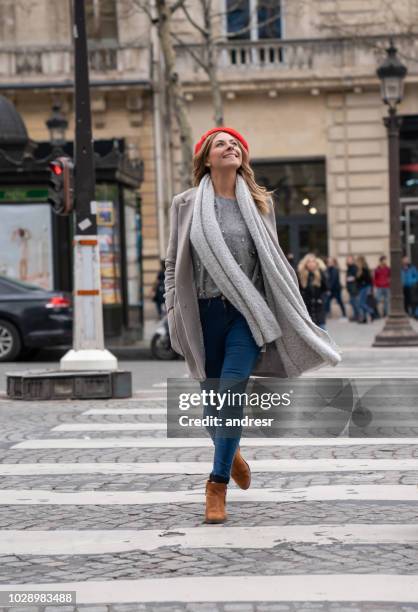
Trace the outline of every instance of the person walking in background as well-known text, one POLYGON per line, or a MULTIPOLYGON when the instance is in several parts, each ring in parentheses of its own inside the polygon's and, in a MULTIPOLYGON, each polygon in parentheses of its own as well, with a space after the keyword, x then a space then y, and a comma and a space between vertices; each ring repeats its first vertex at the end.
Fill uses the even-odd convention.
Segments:
POLYGON ((388 310, 390 291, 390 275, 391 271, 389 266, 387 264, 387 258, 383 254, 379 259, 379 264, 374 271, 373 280, 373 284, 376 290, 375 295, 378 309, 380 301, 383 301, 383 317, 388 316, 388 310))
POLYGON ((348 255, 346 259, 346 289, 349 295, 349 302, 351 306, 352 310, 352 317, 351 321, 359 321, 358 296, 358 288, 356 279, 357 271, 357 266, 355 263, 353 255, 348 255))
POLYGON ((332 300, 335 299, 340 307, 343 319, 346 319, 346 313, 344 304, 341 297, 341 292, 340 273, 337 261, 334 257, 328 257, 327 260, 326 276, 327 276, 328 291, 325 304, 325 309, 326 315, 330 314, 332 300))
POLYGON ((356 258, 357 271, 356 276, 356 280, 358 292, 358 308, 360 312, 360 317, 358 321, 360 323, 367 323, 368 319, 367 315, 370 315, 370 321, 374 320, 374 310, 368 304, 368 297, 372 290, 372 280, 369 268, 366 260, 364 256, 361 255, 356 258))
POLYGON ((297 268, 299 281, 300 292, 313 322, 324 330, 325 328, 326 314, 325 309, 325 305, 328 288, 326 276, 326 267, 323 261, 312 253, 308 253, 299 263, 297 268))
POLYGON ((164 301, 165 283, 165 260, 160 260, 160 269, 158 273, 155 281, 151 289, 151 297, 154 302, 156 306, 158 317, 161 319, 164 313, 163 310, 164 301))
POLYGON ((293 253, 290 252, 286 254, 286 257, 289 263, 295 271, 296 269, 296 263, 295 258, 293 253))
POLYGON ((418 271, 415 265, 411 264, 408 256, 404 256, 401 261, 401 277, 403 289, 404 301, 404 307, 406 312, 411 316, 415 314, 413 311, 413 293, 415 285, 418 283, 418 271))

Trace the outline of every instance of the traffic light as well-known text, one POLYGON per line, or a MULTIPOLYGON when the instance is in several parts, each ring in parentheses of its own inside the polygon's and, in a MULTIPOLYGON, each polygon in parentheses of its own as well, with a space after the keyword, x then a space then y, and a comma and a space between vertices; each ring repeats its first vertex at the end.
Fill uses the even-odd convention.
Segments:
POLYGON ((73 189, 73 161, 64 155, 49 163, 49 177, 48 202, 52 205, 54 213, 61 215, 67 215, 71 213, 73 209, 73 202, 74 198, 73 189))

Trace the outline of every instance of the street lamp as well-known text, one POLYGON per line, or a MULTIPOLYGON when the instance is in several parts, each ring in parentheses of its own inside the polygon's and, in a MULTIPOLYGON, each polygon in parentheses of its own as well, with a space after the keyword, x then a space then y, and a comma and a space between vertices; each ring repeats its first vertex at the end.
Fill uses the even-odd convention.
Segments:
POLYGON ((418 335, 412 327, 404 308, 403 292, 401 282, 401 258, 402 252, 400 218, 401 212, 400 204, 399 171, 399 130, 401 121, 397 114, 396 107, 403 99, 404 80, 408 69, 402 64, 397 56, 397 51, 391 39, 389 48, 386 50, 387 56, 376 72, 381 82, 381 94, 384 103, 388 105, 388 115, 383 119, 388 135, 389 178, 390 234, 391 277, 389 313, 382 331, 374 338, 373 346, 418 346, 418 335))
POLYGON ((61 112, 61 106, 59 103, 55 103, 52 108, 52 113, 46 122, 47 127, 49 131, 50 137, 50 142, 53 148, 58 148, 64 146, 66 142, 65 134, 68 127, 68 122, 64 115, 61 112))

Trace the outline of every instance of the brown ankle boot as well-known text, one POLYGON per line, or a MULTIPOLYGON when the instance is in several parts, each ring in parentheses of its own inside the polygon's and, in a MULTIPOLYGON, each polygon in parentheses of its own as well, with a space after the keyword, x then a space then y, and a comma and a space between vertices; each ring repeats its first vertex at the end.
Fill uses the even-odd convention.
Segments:
POLYGON ((232 478, 240 488, 245 490, 249 488, 251 480, 251 473, 250 468, 248 464, 243 458, 240 452, 240 448, 238 448, 234 456, 231 471, 231 476, 232 478))
POLYGON ((225 506, 227 483, 222 483, 212 482, 208 480, 206 483, 206 500, 205 523, 223 523, 227 518, 225 506))

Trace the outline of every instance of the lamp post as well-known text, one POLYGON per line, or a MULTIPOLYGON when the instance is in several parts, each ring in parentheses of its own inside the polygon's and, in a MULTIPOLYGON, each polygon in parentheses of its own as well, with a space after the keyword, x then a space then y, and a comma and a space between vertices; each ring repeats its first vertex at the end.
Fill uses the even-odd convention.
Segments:
POLYGON ((400 204, 399 169, 399 130, 401 121, 397 114, 396 108, 403 98, 404 80, 408 69, 402 64, 397 56, 397 50, 391 41, 387 52, 387 56, 377 70, 377 74, 381 82, 381 94, 384 103, 388 105, 388 114, 384 119, 384 124, 387 129, 388 139, 389 174, 390 237, 391 276, 389 313, 382 331, 376 335, 372 346, 418 346, 418 335, 414 330, 404 309, 402 284, 401 283, 401 258, 402 252, 400 218, 401 212, 400 204))

